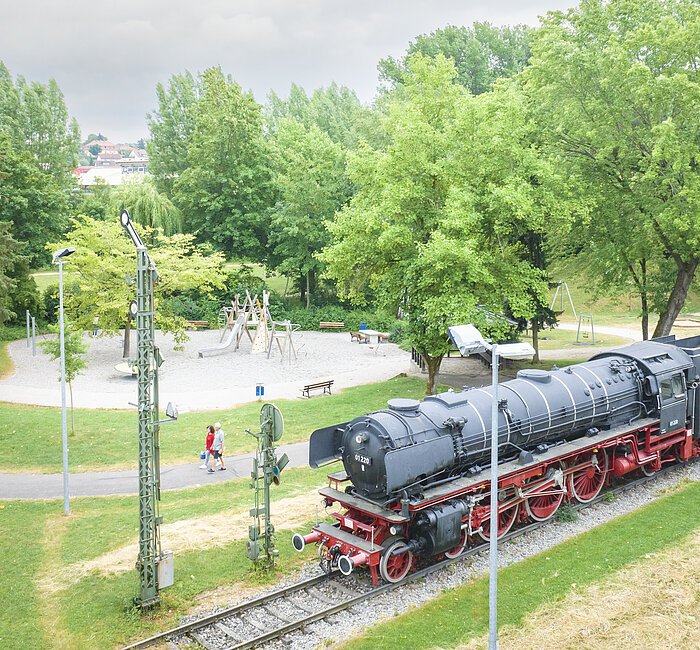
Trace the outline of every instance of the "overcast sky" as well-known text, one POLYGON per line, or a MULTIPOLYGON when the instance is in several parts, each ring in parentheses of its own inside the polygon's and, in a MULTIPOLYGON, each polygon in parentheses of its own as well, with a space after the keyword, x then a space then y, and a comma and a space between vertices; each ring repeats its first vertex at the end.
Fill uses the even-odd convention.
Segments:
POLYGON ((270 88, 285 96, 292 81, 310 90, 334 82, 354 88, 362 102, 372 100, 377 84, 376 64, 381 57, 401 55, 414 37, 449 24, 464 25, 486 20, 496 25, 538 24, 538 17, 551 10, 575 6, 575 0, 387 0, 99 0, 89 3, 72 0, 23 0, 4 3, 0 21, 0 58, 13 74, 43 82, 54 77, 63 91, 70 113, 78 119, 83 135, 100 131, 114 141, 133 141, 148 135, 144 115, 155 108, 155 85, 186 69, 195 72, 217 64, 263 102, 270 88))

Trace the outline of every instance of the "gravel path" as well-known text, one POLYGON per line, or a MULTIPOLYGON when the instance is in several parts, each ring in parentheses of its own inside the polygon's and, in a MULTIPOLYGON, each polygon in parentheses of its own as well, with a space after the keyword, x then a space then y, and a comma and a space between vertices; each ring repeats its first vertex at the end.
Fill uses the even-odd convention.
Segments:
MULTIPOLYGON (((304 650, 327 647, 333 643, 343 641, 361 632, 363 628, 370 627, 422 604, 437 596, 446 589, 453 588, 488 573, 488 552, 484 551, 474 557, 453 565, 432 575, 427 580, 408 585, 368 601, 320 622, 307 626, 305 631, 290 635, 283 641, 267 644, 265 648, 304 650)), ((499 548, 499 567, 505 567, 548 549, 590 529, 638 509, 659 497, 661 492, 685 480, 700 481, 700 462, 680 468, 650 483, 618 496, 611 503, 601 502, 580 512, 576 521, 567 523, 553 522, 544 527, 507 542, 499 548)), ((320 571, 314 562, 282 584, 288 584, 314 575, 320 571)), ((306 552, 311 554, 315 549, 309 548, 306 552)))
MULTIPOLYGON (((379 346, 351 343, 349 333, 299 332, 295 335, 296 361, 282 360, 277 346, 269 360, 265 353, 252 355, 250 342, 245 335, 237 352, 231 347, 219 353, 198 358, 198 350, 218 344, 219 334, 218 330, 192 331, 184 351, 175 351, 173 337, 157 333, 156 342, 165 361, 159 372, 161 403, 174 402, 181 411, 191 410, 220 409, 255 400, 255 386, 257 382, 265 383, 265 397, 271 399, 299 397, 303 384, 334 378, 334 389, 381 381, 411 370, 410 354, 392 343, 379 346)), ((74 406, 86 408, 132 408, 127 402, 136 402, 136 380, 115 370, 115 365, 122 362, 122 337, 93 338, 86 334, 88 366, 73 382, 74 406)), ((0 401, 60 407, 59 362, 53 362, 38 348, 34 358, 23 339, 9 344, 9 350, 16 367, 13 375, 0 382, 0 401)))

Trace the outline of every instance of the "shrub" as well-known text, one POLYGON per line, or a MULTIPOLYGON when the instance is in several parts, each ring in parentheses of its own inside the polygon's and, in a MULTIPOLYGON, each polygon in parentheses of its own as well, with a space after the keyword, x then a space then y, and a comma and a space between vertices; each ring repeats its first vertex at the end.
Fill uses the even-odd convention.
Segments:
POLYGON ((397 321, 392 317, 380 312, 364 310, 348 310, 341 306, 335 305, 320 307, 313 307, 309 309, 299 308, 285 309, 279 305, 275 310, 271 309, 271 315, 277 320, 289 320, 293 323, 299 324, 303 330, 319 330, 319 322, 345 322, 344 331, 357 331, 363 323, 369 328, 381 331, 391 331, 397 321))
POLYGON ((45 289, 42 296, 43 310, 42 316, 47 323, 52 324, 56 323, 58 319, 59 301, 59 284, 50 284, 45 289))
POLYGON ((164 308, 176 315, 188 320, 205 320, 209 322, 211 326, 216 326, 221 304, 219 301, 207 297, 193 298, 187 295, 178 295, 167 299, 163 305, 164 308))

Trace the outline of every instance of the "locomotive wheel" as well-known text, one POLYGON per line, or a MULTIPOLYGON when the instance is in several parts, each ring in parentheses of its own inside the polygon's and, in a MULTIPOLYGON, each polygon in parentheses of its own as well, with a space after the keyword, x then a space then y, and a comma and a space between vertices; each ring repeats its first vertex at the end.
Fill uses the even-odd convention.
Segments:
POLYGON ((382 579, 387 582, 392 583, 400 582, 409 572, 411 568, 413 559, 413 554, 410 550, 395 556, 392 556, 393 551, 406 545, 406 540, 402 538, 390 538, 382 544, 387 544, 380 560, 379 567, 379 572, 382 579))
POLYGON ((460 540, 456 547, 444 553, 445 557, 449 559, 455 558, 462 554, 466 548, 467 543, 468 539, 467 528, 463 529, 462 528, 460 540))
MULTIPOLYGON (((571 494, 579 503, 587 503, 596 498, 602 489, 606 479, 608 468, 608 461, 607 456, 604 450, 599 450, 596 455, 598 466, 590 466, 579 470, 571 474, 568 478, 568 487, 571 494)), ((576 465, 590 460, 590 455, 586 453, 576 456, 573 460, 573 464, 576 465)))
POLYGON ((641 473, 645 476, 650 477, 654 476, 655 473, 656 475, 656 470, 652 469, 651 464, 652 463, 647 463, 640 466, 641 473))
MULTIPOLYGON (((535 494, 525 500, 525 509, 527 513, 532 520, 540 522, 545 521, 553 516, 563 501, 564 493, 556 484, 545 490, 545 494, 535 494), (561 491, 556 492, 557 488, 561 491)), ((541 479, 533 479, 536 481, 541 479)))
MULTIPOLYGON (((498 516, 498 535, 497 539, 500 539, 508 533, 517 519, 517 517, 519 510, 519 504, 518 504, 500 512, 498 516)), ((490 541, 490 519, 486 519, 481 526, 481 531, 477 534, 485 541, 490 541)))

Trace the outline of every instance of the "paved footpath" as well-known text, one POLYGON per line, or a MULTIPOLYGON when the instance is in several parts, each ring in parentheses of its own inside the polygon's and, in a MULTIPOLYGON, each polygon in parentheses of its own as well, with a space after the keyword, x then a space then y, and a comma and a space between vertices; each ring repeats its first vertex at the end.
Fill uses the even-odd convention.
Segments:
MULTIPOLYGON (((161 467, 161 486, 163 490, 180 489, 230 481, 238 478, 251 476, 254 452, 226 458, 227 471, 216 471, 213 475, 200 468, 201 462, 161 467)), ((69 475, 69 493, 71 497, 137 494, 138 490, 138 470, 122 471, 74 473, 69 475)), ((63 474, 0 474, 0 499, 50 499, 63 497, 63 474)), ((288 467, 308 467, 308 442, 278 446, 277 457, 287 452, 290 462, 288 467)))

